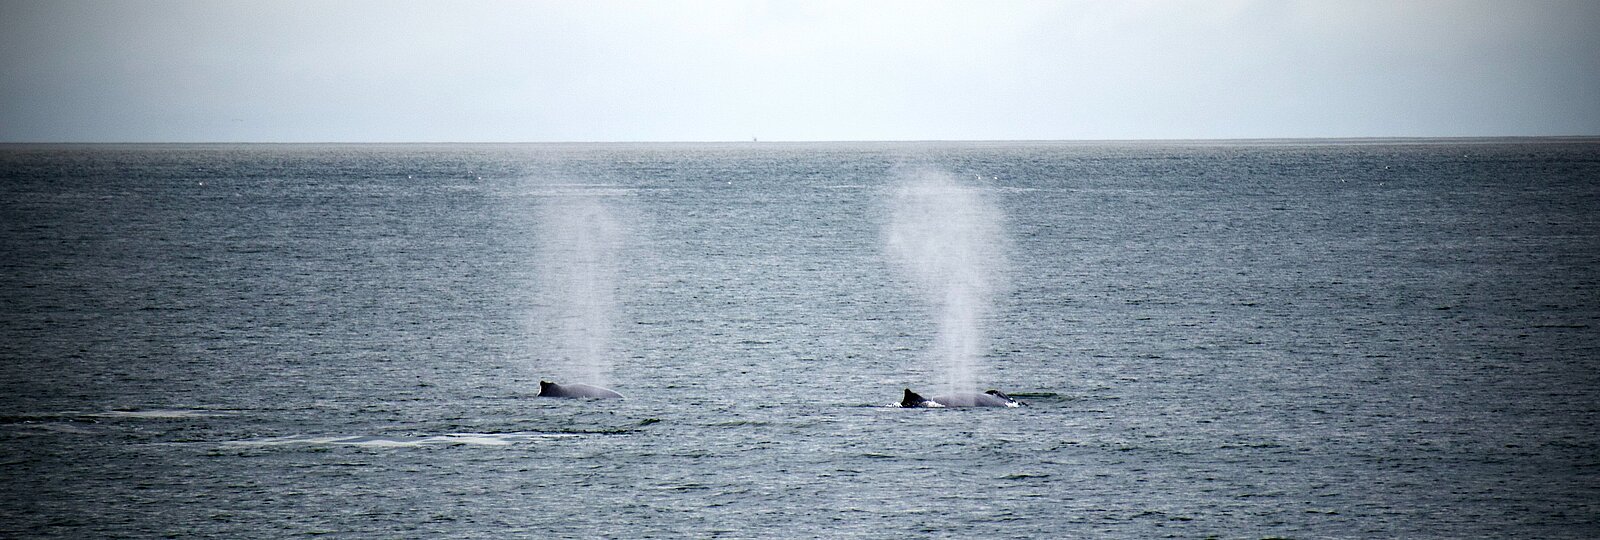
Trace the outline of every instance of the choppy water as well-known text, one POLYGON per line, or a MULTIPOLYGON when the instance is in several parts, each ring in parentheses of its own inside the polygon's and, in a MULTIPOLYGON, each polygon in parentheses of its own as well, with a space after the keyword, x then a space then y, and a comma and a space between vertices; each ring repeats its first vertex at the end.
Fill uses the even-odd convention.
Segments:
POLYGON ((0 151, 0 532, 8 537, 518 537, 1307 537, 1592 537, 1600 535, 1600 282, 1600 143, 1589 139, 1075 144, 969 144, 5 146, 0 151), (939 169, 980 189, 1005 217, 1004 288, 989 319, 980 382, 1015 394, 1031 406, 1004 410, 900 410, 882 406, 940 380, 931 310, 884 253, 889 185, 906 166, 939 169), (613 308, 611 385, 629 396, 621 401, 532 400, 539 379, 560 377, 563 346, 540 226, 549 198, 577 194, 602 200, 626 226, 613 308))

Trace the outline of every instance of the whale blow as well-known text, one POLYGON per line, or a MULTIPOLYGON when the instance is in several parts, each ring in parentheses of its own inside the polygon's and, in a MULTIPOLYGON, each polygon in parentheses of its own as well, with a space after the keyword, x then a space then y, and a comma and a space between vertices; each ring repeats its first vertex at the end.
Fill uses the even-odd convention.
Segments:
POLYGON ((989 390, 983 393, 969 392, 959 392, 935 396, 928 398, 922 396, 907 388, 904 392, 902 401, 897 406, 905 408, 981 407, 1020 407, 1021 403, 1007 395, 997 390, 989 390))
POLYGON ((609 389, 592 385, 577 383, 563 385, 546 381, 540 381, 540 388, 539 397, 567 398, 623 398, 621 394, 609 389))

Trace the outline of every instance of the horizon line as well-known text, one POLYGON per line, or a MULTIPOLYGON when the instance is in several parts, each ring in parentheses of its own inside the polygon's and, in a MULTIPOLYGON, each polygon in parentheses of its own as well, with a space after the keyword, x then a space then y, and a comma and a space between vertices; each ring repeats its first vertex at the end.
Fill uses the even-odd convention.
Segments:
POLYGON ((938 143, 1223 143, 1301 141, 1356 142, 1550 140, 1580 141, 1600 138, 1600 134, 1567 134, 1563 135, 1483 135, 1461 136, 1364 136, 1177 138, 1038 139, 846 139, 829 140, 815 139, 733 140, 622 140, 508 141, 342 141, 338 140, 318 141, 33 141, 0 141, 0 145, 227 145, 235 144, 264 145, 483 145, 649 144, 915 144, 938 143))

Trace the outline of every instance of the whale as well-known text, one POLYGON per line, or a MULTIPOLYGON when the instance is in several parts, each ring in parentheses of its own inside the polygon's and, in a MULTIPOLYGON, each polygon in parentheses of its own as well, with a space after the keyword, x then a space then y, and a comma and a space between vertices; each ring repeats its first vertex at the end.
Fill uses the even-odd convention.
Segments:
POLYGON ((592 385, 577 383, 564 385, 541 380, 538 397, 569 398, 623 398, 621 394, 609 389, 592 385))
POLYGON ((971 392, 959 392, 934 396, 930 398, 922 396, 908 388, 904 392, 903 399, 897 406, 904 408, 935 408, 958 407, 1020 407, 1021 403, 1007 395, 997 390, 989 390, 983 393, 971 392))

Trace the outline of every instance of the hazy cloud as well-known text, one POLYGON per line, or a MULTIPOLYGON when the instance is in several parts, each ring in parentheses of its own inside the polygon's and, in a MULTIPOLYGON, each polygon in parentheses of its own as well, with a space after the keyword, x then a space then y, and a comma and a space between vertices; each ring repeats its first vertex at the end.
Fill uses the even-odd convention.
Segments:
POLYGON ((808 140, 1154 138, 1600 134, 1600 3, 1467 1, 837 2, 240 2, 158 1, 5 1, 0 9, 0 141, 504 141, 804 139, 808 140))

